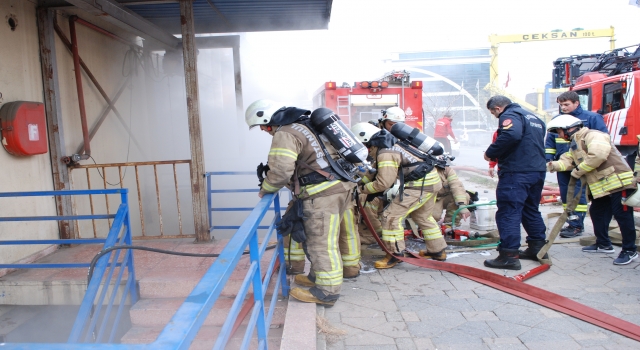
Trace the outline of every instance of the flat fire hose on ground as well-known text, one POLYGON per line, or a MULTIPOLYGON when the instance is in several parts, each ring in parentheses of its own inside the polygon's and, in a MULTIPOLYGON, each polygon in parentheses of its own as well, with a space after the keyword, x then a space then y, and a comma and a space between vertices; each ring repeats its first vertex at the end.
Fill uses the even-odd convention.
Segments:
MULTIPOLYGON (((562 296, 516 280, 476 268, 467 266, 425 259, 411 253, 412 257, 396 257, 400 260, 415 266, 450 272, 538 304, 574 317, 640 342, 640 326, 634 324, 607 314, 562 296)), ((358 209, 370 231, 375 232, 372 225, 362 207, 361 203, 357 201, 358 209)), ((381 241, 377 234, 372 234, 381 248, 388 254, 392 254, 381 241)))

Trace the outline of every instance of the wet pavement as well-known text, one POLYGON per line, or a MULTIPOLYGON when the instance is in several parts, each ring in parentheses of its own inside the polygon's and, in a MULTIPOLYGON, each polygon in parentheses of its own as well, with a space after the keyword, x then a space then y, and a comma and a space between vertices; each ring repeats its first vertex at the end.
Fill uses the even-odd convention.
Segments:
MULTIPOLYGON (((317 313, 346 335, 319 332, 317 349, 563 349, 640 349, 640 343, 610 331, 451 273, 417 267, 403 262, 392 269, 378 270, 372 268, 373 262, 385 254, 374 246, 363 246, 363 267, 361 276, 354 280, 345 280, 340 299, 332 308, 317 307, 317 313)), ((553 264, 549 271, 524 282, 568 298, 640 326, 640 258, 625 266, 616 266, 611 263, 621 250, 615 245, 616 254, 591 254, 582 252, 578 239, 558 239, 549 252, 553 264)), ((523 260, 520 272, 490 269, 483 266, 483 260, 497 257, 495 249, 449 253, 447 262, 475 267, 503 275, 512 276, 539 266, 538 262, 523 260)), ((459 172, 467 188, 478 190, 490 198, 495 193, 491 178, 477 177, 474 173, 459 172)), ((549 213, 561 213, 562 207, 558 204, 548 204, 540 206, 545 222, 549 213)), ((588 216, 585 221, 585 236, 594 236, 588 216)), ((416 250, 423 248, 418 240, 409 240, 407 246, 416 250)), ((552 217, 547 224, 549 232, 556 219, 552 217)), ((640 216, 636 215, 636 222, 640 224, 640 216)), ((468 223, 463 223, 462 228, 468 228, 468 223)))

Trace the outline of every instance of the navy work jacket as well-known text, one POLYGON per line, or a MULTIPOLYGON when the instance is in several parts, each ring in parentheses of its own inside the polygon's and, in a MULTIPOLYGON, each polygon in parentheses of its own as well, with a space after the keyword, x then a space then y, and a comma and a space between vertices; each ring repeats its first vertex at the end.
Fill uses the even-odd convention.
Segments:
MULTIPOLYGON (((562 154, 568 151, 570 146, 570 141, 562 139, 555 133, 548 132, 545 141, 545 153, 547 161, 558 160, 562 154)), ((609 133, 602 115, 582 109, 580 104, 575 110, 569 113, 571 115, 582 120, 584 126, 593 130, 598 130, 607 133, 609 133)))
POLYGON ((542 120, 528 112, 515 103, 511 103, 505 107, 504 111, 499 115, 499 122, 498 135, 496 139, 489 147, 486 151, 486 156, 492 159, 497 159, 500 173, 511 172, 517 172, 546 171, 546 166, 544 144, 546 126, 542 120))

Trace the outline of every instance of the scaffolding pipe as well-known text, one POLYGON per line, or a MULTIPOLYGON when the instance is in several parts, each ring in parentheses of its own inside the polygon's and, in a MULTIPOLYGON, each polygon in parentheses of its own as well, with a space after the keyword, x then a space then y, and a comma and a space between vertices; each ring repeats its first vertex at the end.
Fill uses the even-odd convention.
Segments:
POLYGON ((87 122, 84 97, 82 83, 80 60, 78 51, 77 36, 76 37, 75 22, 78 16, 71 16, 69 19, 69 23, 71 42, 73 58, 74 70, 75 75, 81 121, 84 144, 84 154, 80 156, 81 160, 89 158, 91 154, 89 132, 87 122))
POLYGON ((118 36, 106 30, 99 27, 80 18, 76 17, 75 21, 78 23, 83 25, 94 30, 114 39, 128 46, 134 45, 138 46, 137 45, 118 36))

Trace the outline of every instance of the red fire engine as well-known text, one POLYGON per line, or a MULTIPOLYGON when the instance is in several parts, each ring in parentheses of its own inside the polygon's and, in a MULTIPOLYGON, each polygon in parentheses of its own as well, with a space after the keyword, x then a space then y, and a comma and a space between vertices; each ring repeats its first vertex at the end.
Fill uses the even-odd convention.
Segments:
POLYGON ((567 87, 579 94, 581 106, 586 109, 602 114, 611 135, 612 139, 623 155, 627 156, 632 154, 637 150, 638 140, 636 136, 640 134, 640 95, 635 95, 635 85, 639 86, 640 72, 639 62, 640 58, 640 44, 605 52, 601 54, 583 55, 559 58, 554 62, 553 81, 554 88, 567 87))
POLYGON ((423 86, 423 81, 410 81, 409 77, 410 73, 405 71, 393 71, 376 80, 355 82, 353 86, 345 83, 338 87, 335 82, 326 82, 314 95, 313 108, 326 107, 336 112, 343 122, 348 126, 361 122, 379 119, 382 115, 382 111, 394 106, 398 106, 404 110, 406 115, 406 124, 423 130, 422 90, 423 86))

